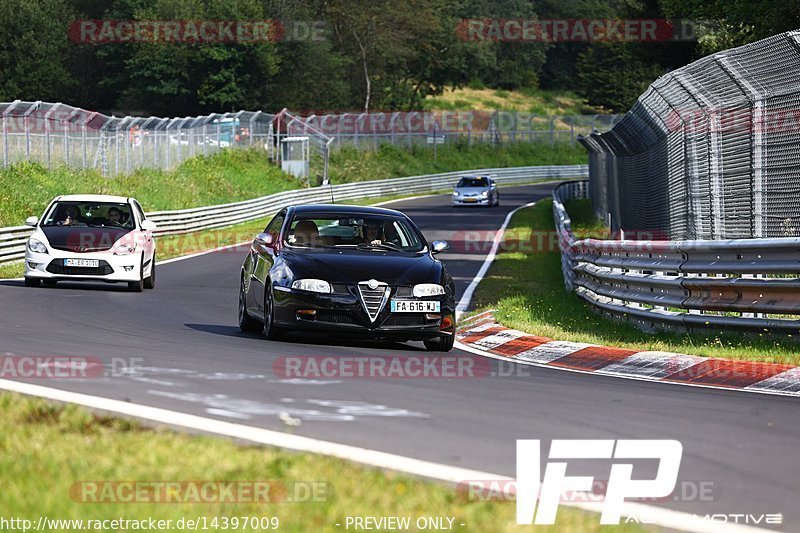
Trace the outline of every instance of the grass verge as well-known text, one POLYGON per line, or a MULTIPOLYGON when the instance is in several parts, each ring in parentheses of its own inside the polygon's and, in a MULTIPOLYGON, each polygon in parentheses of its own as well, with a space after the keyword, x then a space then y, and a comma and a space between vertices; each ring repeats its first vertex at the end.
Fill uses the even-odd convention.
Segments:
MULTIPOLYGON (((728 332, 717 332, 682 334, 670 333, 644 333, 628 324, 606 319, 596 314, 575 293, 568 293, 564 287, 557 241, 553 225, 552 202, 548 199, 520 211, 511 220, 506 242, 534 243, 533 250, 521 247, 501 252, 476 290, 474 302, 479 310, 496 309, 496 317, 504 326, 559 340, 581 342, 643 350, 666 351, 743 360, 800 364, 800 345, 790 336, 747 335, 728 332)), ((606 230, 594 216, 588 201, 567 202, 575 233, 584 235, 601 234, 606 230)))
MULTIPOLYGON (((454 528, 463 531, 517 531, 513 501, 470 501, 454 488, 400 474, 364 467, 334 458, 255 446, 238 445, 228 440, 206 436, 192 436, 170 430, 148 428, 130 420, 98 415, 78 406, 62 405, 4 392, 0 396, 0 448, 0 469, 3 473, 4 490, 0 492, 0 506, 8 515, 31 520, 36 524, 39 516, 62 519, 141 519, 172 520, 173 525, 182 518, 214 520, 226 517, 241 522, 250 517, 277 517, 284 531, 342 531, 347 516, 410 516, 412 521, 421 516, 455 517, 454 528), (120 489, 105 493, 108 503, 83 502, 87 481, 107 488, 114 481, 137 482, 269 482, 271 501, 267 503, 122 503, 113 501, 123 493, 120 489), (313 482, 315 501, 289 502, 293 487, 304 487, 313 482)), ((599 516, 563 507, 559 511, 555 530, 600 532, 599 516)), ((613 531, 645 531, 635 526, 623 526, 613 531)), ((76 529, 62 526, 50 530, 68 531, 76 529)), ((236 531, 254 531, 249 527, 237 527, 236 531)), ((153 497, 151 492, 137 497, 153 497)))
POLYGON ((48 203, 58 195, 78 193, 95 194, 107 194, 136 197, 147 211, 175 209, 212 205, 253 198, 300 187, 300 182, 286 175, 277 167, 268 161, 262 150, 226 150, 207 157, 199 156, 188 160, 172 171, 144 169, 131 174, 107 178, 95 170, 80 170, 61 167, 49 170, 37 163, 22 162, 0 170, 0 226, 21 225, 25 218, 33 215, 40 216, 48 203))
MULTIPOLYGON (((93 170, 78 170, 61 167, 49 170, 37 163, 22 162, 0 170, 0 227, 21 225, 26 218, 33 215, 40 216, 48 203, 58 195, 75 193, 110 194, 135 197, 147 211, 179 209, 219 204, 250 199, 302 187, 302 182, 287 175, 269 161, 262 150, 225 150, 206 157, 200 156, 190 159, 171 171, 144 169, 131 174, 108 178, 93 170)), ((418 147, 410 150, 384 145, 374 152, 362 152, 347 148, 331 153, 330 176, 334 184, 478 168, 556 164, 586 163, 585 151, 578 145, 517 143, 496 147, 489 145, 447 145, 438 147, 435 155, 432 148, 418 147)))

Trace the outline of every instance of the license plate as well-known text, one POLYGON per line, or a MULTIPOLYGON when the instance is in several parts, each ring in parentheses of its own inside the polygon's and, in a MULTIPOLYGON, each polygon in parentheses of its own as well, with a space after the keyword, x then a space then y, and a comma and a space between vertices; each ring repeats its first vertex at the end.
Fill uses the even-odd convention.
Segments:
POLYGON ((99 260, 77 259, 64 259, 64 267, 86 267, 95 268, 99 267, 99 260))
POLYGON ((476 198, 466 198, 464 201, 467 203, 474 203, 478 201, 476 198))
POLYGON ((391 300, 391 312, 398 313, 413 313, 417 312, 422 313, 438 313, 440 310, 440 301, 424 301, 402 300, 391 300))

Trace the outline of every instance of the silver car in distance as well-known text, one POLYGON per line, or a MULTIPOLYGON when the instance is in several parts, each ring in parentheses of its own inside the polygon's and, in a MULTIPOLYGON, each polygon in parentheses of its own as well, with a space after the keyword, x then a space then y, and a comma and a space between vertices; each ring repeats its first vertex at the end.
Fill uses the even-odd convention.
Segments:
POLYGON ((499 205, 500 197, 498 189, 495 180, 490 176, 463 176, 456 186, 452 195, 452 204, 454 207, 459 206, 464 206, 475 205, 493 207, 499 205))

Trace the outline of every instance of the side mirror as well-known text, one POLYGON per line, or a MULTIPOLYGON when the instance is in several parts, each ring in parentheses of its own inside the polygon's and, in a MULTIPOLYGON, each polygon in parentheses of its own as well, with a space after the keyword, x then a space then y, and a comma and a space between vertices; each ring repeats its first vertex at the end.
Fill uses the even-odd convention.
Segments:
POLYGON ((149 220, 144 220, 141 224, 142 229, 146 231, 151 231, 151 232, 156 230, 157 226, 153 221, 149 220))
POLYGON ((447 241, 436 240, 438 241, 434 241, 431 245, 432 253, 435 254, 442 252, 449 249, 449 245, 447 241))
POLYGON ((38 217, 34 216, 30 216, 32 217, 28 217, 25 221, 26 226, 36 227, 38 223, 38 217))
POLYGON ((273 248, 274 246, 273 236, 268 233, 259 233, 255 238, 256 243, 262 246, 269 248, 273 248))

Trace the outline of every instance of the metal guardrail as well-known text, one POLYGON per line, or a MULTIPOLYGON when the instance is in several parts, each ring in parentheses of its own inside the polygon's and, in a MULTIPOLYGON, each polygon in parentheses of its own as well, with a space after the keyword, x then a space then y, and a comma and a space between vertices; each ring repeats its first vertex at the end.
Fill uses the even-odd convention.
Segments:
POLYGON ((659 329, 729 328, 764 331, 800 332, 800 237, 732 240, 639 241, 583 239, 578 241, 572 232, 570 219, 563 204, 568 199, 587 198, 588 181, 562 183, 553 192, 554 218, 559 235, 565 285, 602 313, 617 318, 623 318, 646 330, 659 329))
MULTIPOLYGON (((147 213, 147 217, 158 225, 157 235, 176 235, 229 226, 266 217, 291 204, 330 203, 332 196, 336 203, 348 200, 438 191, 453 187, 461 175, 478 173, 495 175, 500 185, 523 184, 537 181, 580 178, 588 176, 588 167, 584 165, 562 165, 481 169, 336 185, 286 191, 250 200, 220 205, 188 209, 147 213)), ((26 243, 33 230, 28 226, 0 228, 0 264, 21 260, 24 256, 26 243)))

